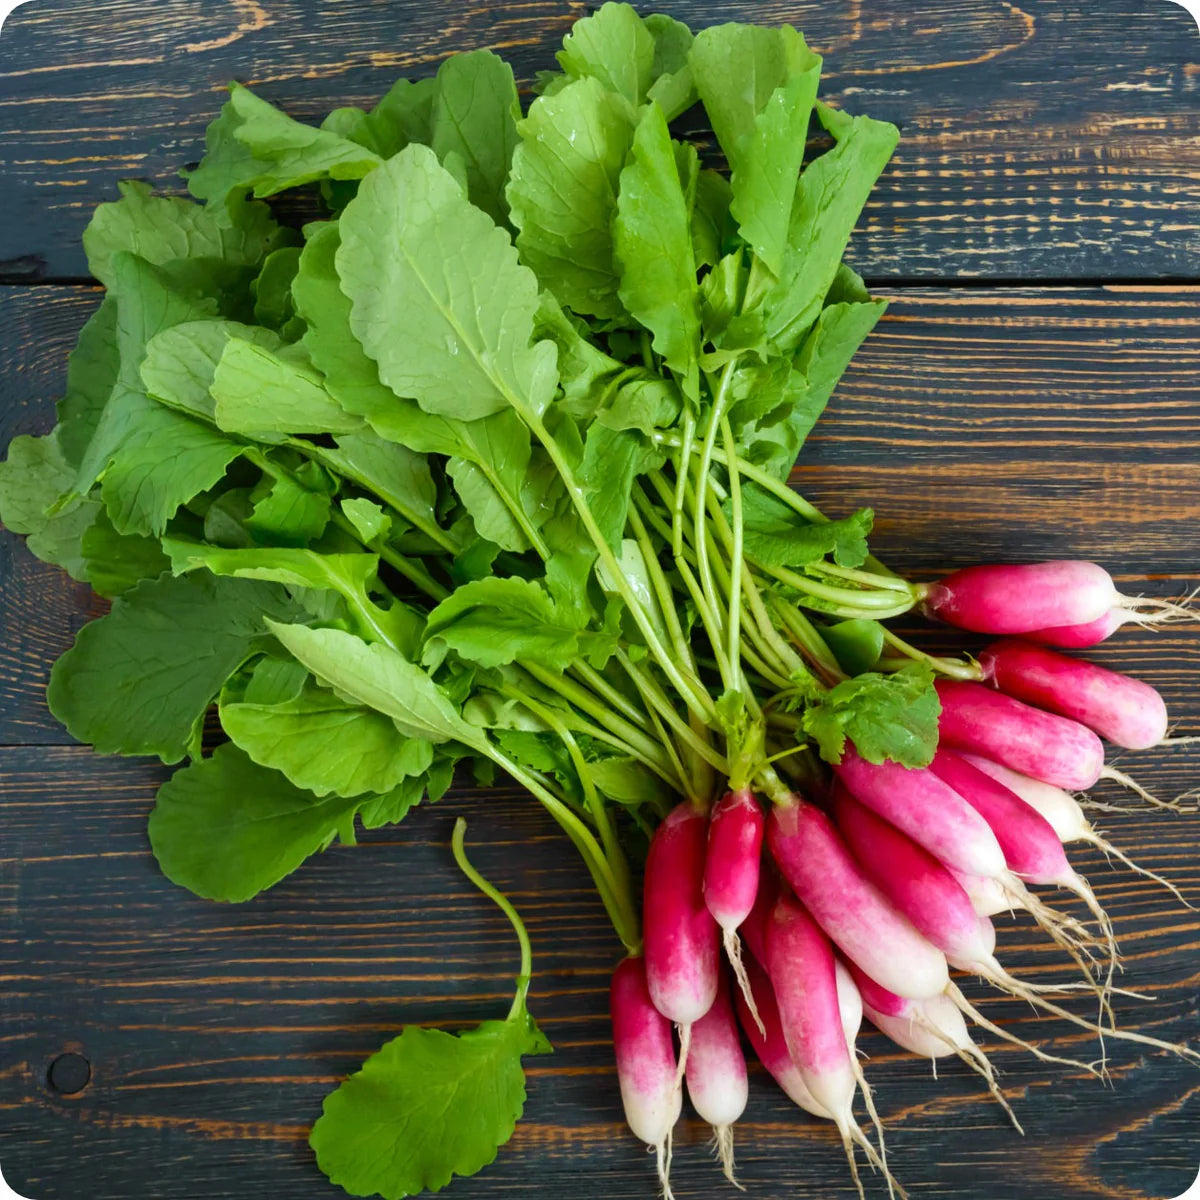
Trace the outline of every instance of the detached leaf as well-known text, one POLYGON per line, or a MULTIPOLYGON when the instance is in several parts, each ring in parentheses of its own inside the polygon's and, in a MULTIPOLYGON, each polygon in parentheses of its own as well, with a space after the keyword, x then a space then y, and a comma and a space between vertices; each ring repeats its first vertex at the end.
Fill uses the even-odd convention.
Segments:
POLYGON ((247 901, 296 870, 308 857, 328 847, 365 798, 346 799, 338 795, 322 801, 308 791, 294 787, 281 773, 256 765, 236 746, 222 745, 211 756, 177 771, 160 789, 148 823, 151 846, 164 874, 177 884, 206 899, 236 902, 247 901))
MULTIPOLYGON (((867 538, 873 523, 872 509, 862 509, 840 520, 816 524, 808 524, 792 509, 759 487, 749 483, 743 487, 743 510, 746 554, 764 565, 782 567, 801 567, 832 555, 840 566, 859 567, 868 555, 867 538)), ((731 510, 727 501, 724 507, 728 516, 731 510)))
POLYGON ((85 500, 50 516, 47 512, 71 486, 75 472, 63 456, 56 433, 42 437, 18 436, 9 443, 7 460, 0 462, 0 519, 11 532, 26 535, 28 549, 41 560, 61 566, 76 580, 89 579, 81 540, 96 519, 101 507, 93 500, 85 500))
POLYGON ((454 1176, 473 1175, 494 1160, 500 1147, 510 1139, 527 1097, 521 1057, 549 1052, 550 1046, 524 1008, 506 1021, 489 1021, 460 1034, 408 1025, 327 1098, 309 1139, 321 1170, 352 1195, 378 1195, 393 1200, 445 1187, 454 1176))
POLYGON ((938 719, 941 711, 931 670, 922 663, 891 674, 866 673, 838 684, 815 706, 807 709, 802 719, 804 730, 817 741, 822 758, 831 763, 839 762, 848 739, 867 761, 878 764, 888 759, 910 768, 926 767, 932 760, 938 744, 938 719))
POLYGON ((220 722, 233 741, 259 765, 282 772, 292 783, 321 797, 332 793, 345 797, 390 791, 406 778, 423 774, 431 764, 434 750, 429 742, 403 737, 389 718, 373 710, 345 702, 326 689, 310 684, 297 697, 277 704, 222 703, 220 722))
POLYGON ((653 334, 653 348, 680 378, 685 393, 698 401, 700 320, 689 208, 664 114, 655 103, 645 107, 635 132, 629 162, 621 172, 614 234, 616 254, 621 264, 620 298, 626 309, 653 334))
POLYGON ((415 398, 425 410, 462 421, 485 417, 511 406, 542 413, 557 383, 552 342, 531 343, 538 304, 537 281, 519 262, 507 235, 465 198, 458 184, 426 147, 411 145, 366 180, 340 220, 342 243, 335 260, 343 289, 352 301, 351 326, 368 354, 378 362, 380 379, 400 395, 415 398))
POLYGON ((115 601, 109 614, 84 626, 73 645, 53 666, 48 692, 50 709, 76 739, 92 745, 99 753, 157 756, 173 764, 196 748, 203 713, 229 677, 269 640, 268 619, 288 620, 298 612, 281 587, 261 582, 218 578, 204 573, 184 578, 163 577, 142 582, 115 601))
POLYGON ((535 271, 539 282, 575 313, 617 318, 624 312, 617 294, 620 280, 613 258, 613 223, 620 175, 632 144, 636 118, 632 103, 591 76, 576 80, 552 96, 537 98, 517 130, 522 140, 514 154, 508 196, 522 261, 535 271))

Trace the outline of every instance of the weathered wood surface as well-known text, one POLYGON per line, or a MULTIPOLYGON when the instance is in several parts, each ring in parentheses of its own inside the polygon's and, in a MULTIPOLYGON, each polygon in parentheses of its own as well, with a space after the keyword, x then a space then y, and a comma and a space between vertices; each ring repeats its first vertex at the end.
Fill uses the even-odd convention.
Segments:
MULTIPOLYGON (((827 57, 827 95, 848 108, 896 121, 902 128, 901 148, 872 200, 853 251, 854 263, 872 279, 1195 277, 1200 246, 1200 142, 1195 135, 1200 36, 1188 12, 1167 0, 773 0, 750 6, 725 0, 667 0, 650 5, 700 26, 738 17, 795 23, 827 57)), ((178 188, 177 169, 200 156, 204 126, 217 112, 226 82, 240 78, 300 118, 317 119, 337 104, 372 101, 400 74, 426 75, 451 51, 490 46, 510 57, 523 84, 551 63, 560 38, 588 6, 562 0, 536 0, 504 6, 473 0, 431 4, 402 0, 31 0, 7 19, 0 47, 0 279, 57 279, 87 276, 78 238, 95 203, 114 197, 116 181, 135 176, 178 188)))
MULTIPOLYGON (((84 1195, 100 1200, 330 1196, 303 1142, 325 1091, 405 1021, 472 1021, 503 1009, 514 952, 501 920, 462 885, 445 848, 453 814, 468 814, 482 867, 509 889, 529 920, 538 958, 534 1006, 558 1052, 532 1066, 527 1119, 493 1168, 454 1194, 643 1197, 654 1191, 648 1160, 622 1131, 606 1029, 605 986, 616 948, 569 847, 527 802, 508 789, 454 796, 356 848, 336 848, 261 899, 236 909, 197 901, 161 879, 147 850, 143 823, 163 769, 46 743, 67 741, 41 705, 45 671, 92 606, 86 591, 38 563, 7 533, 1 570, 0 887, 4 912, 0 1053, 0 1160, 10 1184, 35 1200, 84 1195), (50 1063, 72 1051, 90 1061, 93 1079, 78 1096, 53 1092, 46 1082, 50 1063)), ((1086 554, 1118 566, 1129 588, 1170 596, 1200 583, 1200 407, 1194 366, 1200 347, 1199 289, 903 290, 843 384, 799 465, 798 482, 831 511, 872 502, 880 512, 879 552, 912 572, 994 556, 1086 554)), ((989 1200, 1173 1198, 1189 1186, 1197 1169, 1200 1075, 1162 1053, 1114 1046, 1114 1089, 1000 1049, 1006 1088, 1030 1134, 1021 1142, 966 1070, 949 1065, 935 1085, 925 1066, 866 1038, 896 1171, 916 1195, 989 1200)), ((1163 1038, 1193 1037, 1200 1026, 1200 922, 1162 890, 1087 853, 1075 857, 1113 911, 1128 958, 1127 985, 1155 990, 1155 1001, 1123 1003, 1127 1018, 1163 1038)), ((97 299, 91 288, 8 288, 0 296, 0 344, 6 345, 0 439, 48 428, 63 369, 62 351, 97 299)), ((758 1069, 738 1152, 745 1181, 759 1197, 852 1195, 830 1132, 795 1113, 758 1069)), ((1193 628, 1115 638, 1097 656, 1163 689, 1184 733, 1200 729, 1200 642, 1193 628)), ((1117 843, 1185 888, 1200 889, 1200 818, 1142 814, 1102 819, 1117 843)), ((1121 762, 1164 796, 1180 793, 1200 778, 1200 750, 1185 747, 1121 762)), ((682 1126, 675 1169, 681 1197, 718 1194, 700 1124, 682 1126)), ((1087 1039, 1002 997, 988 1011, 1069 1054, 1090 1054, 1087 1039)), ((1041 978, 1056 960, 1019 925, 1005 933, 1006 958, 1041 978)), ((927 628, 920 633, 932 647, 962 636, 927 628)))

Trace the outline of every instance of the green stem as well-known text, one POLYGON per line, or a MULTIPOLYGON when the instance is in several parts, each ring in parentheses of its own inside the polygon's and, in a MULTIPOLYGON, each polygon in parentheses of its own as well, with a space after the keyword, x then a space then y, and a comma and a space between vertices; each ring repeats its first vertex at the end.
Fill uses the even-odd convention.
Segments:
POLYGON ((813 565, 814 569, 820 570, 822 573, 853 582, 860 583, 867 587, 882 590, 891 590, 909 596, 913 595, 912 586, 905 581, 893 576, 886 576, 853 568, 847 568, 826 560, 813 565))
POLYGON ((983 680, 983 672, 977 663, 964 662, 960 660, 931 655, 919 649, 885 628, 883 632, 884 641, 907 659, 928 663, 936 672, 952 679, 974 681, 983 680))
POLYGON ((597 554, 639 630, 651 654, 682 700, 707 723, 713 718, 714 703, 698 679, 685 677, 671 658, 631 586, 597 522, 571 466, 555 440, 537 415, 528 412, 525 419, 548 453, 565 486, 572 503, 596 549, 597 554))
POLYGON ((898 601, 896 591, 890 588, 871 591, 836 587, 810 578, 789 569, 751 560, 757 568, 795 590, 839 606, 839 616, 853 610, 856 615, 876 610, 886 611, 889 616, 901 614, 910 610, 916 602, 916 597, 910 589, 904 602, 898 601))
POLYGON ((368 550, 376 554, 427 595, 436 601, 440 601, 448 596, 451 591, 435 580, 423 565, 407 558, 377 539, 373 542, 364 541, 347 517, 336 509, 331 512, 331 520, 340 529, 355 539, 368 550))
POLYGON ((773 606, 774 612, 796 643, 805 653, 812 664, 829 680, 836 682, 846 679, 846 674, 813 624, 797 608, 778 600, 773 606))
MULTIPOLYGON (((687 471, 681 469, 677 474, 674 498, 670 506, 672 517, 672 529, 670 542, 674 557, 678 558, 682 555, 683 541, 683 516, 687 478, 687 471)), ((680 458, 681 463, 689 461, 694 448, 695 430, 695 417, 690 408, 685 408, 682 438, 679 444, 682 451, 680 458)))
POLYGON ((507 1019, 512 1020, 523 1012, 532 976, 532 949, 527 931, 515 908, 506 896, 480 874, 468 859, 465 850, 465 836, 467 825, 465 818, 459 817, 455 823, 451 843, 452 853, 459 868, 474 885, 503 912, 510 923, 518 940, 520 951, 520 964, 517 979, 517 989, 507 1019))
POLYGON ((657 553, 637 509, 637 499, 642 494, 639 488, 635 494, 635 503, 628 509, 628 520, 642 553, 661 612, 677 656, 695 674, 695 665, 690 646, 683 632, 676 609, 673 592, 660 564, 657 553))
MULTIPOLYGON (((730 554, 730 592, 728 612, 728 652, 737 687, 741 688, 740 656, 741 650, 741 599, 744 549, 744 523, 739 472, 735 465, 729 472, 733 543, 730 554)), ((727 454, 735 458, 735 444, 728 416, 721 414, 721 432, 727 454)))

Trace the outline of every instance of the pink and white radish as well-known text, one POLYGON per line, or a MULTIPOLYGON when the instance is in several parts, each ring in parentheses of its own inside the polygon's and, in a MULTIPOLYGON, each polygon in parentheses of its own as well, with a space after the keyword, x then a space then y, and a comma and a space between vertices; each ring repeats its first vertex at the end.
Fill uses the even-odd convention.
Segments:
POLYGON ((707 1012, 716 998, 720 972, 720 940, 718 927, 704 901, 704 873, 707 842, 707 814, 686 800, 675 807, 657 828, 651 840, 644 872, 643 913, 645 968, 650 995, 657 1010, 680 1027, 682 1068, 686 1063, 691 1025, 707 1012))
POLYGON ((653 1004, 648 987, 645 959, 631 956, 620 963, 613 974, 610 991, 610 1008, 617 1073, 626 1120, 633 1134, 655 1150, 659 1177, 665 1200, 672 1196, 669 1180, 672 1131, 681 1111, 682 1098, 671 1025, 653 1004))
POLYGON ((1079 722, 1114 744, 1131 750, 1146 749, 1160 743, 1167 733, 1167 710, 1161 695, 1149 684, 1084 660, 1072 658, 1021 639, 1005 639, 989 646, 978 656, 984 680, 1008 696, 1079 722))
POLYGON ((839 779, 857 800, 899 829, 943 862, 965 872, 988 876, 999 875, 1005 868, 1003 853, 992 830, 973 808, 928 770, 906 768, 893 762, 869 763, 848 744, 840 762, 833 767, 839 779), (937 820, 930 820, 930 813, 937 813, 937 820))
POLYGON ((784 894, 777 902, 765 930, 766 967, 775 993, 780 1021, 789 1053, 814 1099, 829 1112, 842 1138, 847 1157, 861 1194, 854 1154, 854 1144, 862 1145, 870 1158, 887 1173, 881 1148, 878 1159, 853 1115, 853 1103, 862 1079, 843 1029, 833 948, 828 938, 799 900, 784 894))
POLYGON ((1160 884, 1169 890, 1188 908, 1194 907, 1171 881, 1137 863, 1109 841, 1090 823, 1079 800, 1064 790, 1025 776, 991 760, 971 755, 961 755, 965 760, 1012 791, 1038 812, 1050 825, 1063 843, 1082 841, 1096 846, 1109 856, 1114 857, 1135 872, 1160 884))
POLYGON ((945 956, 923 937, 886 897, 862 869, 827 815, 794 793, 786 801, 775 804, 768 820, 768 845, 772 856, 788 884, 824 931, 850 961, 895 992, 915 998, 937 994, 946 988, 949 978, 945 956))
POLYGON ((733 1127, 744 1111, 748 1097, 748 1080, 746 1064, 726 978, 722 972, 715 1001, 706 1013, 692 1025, 690 1046, 685 1071, 688 1095, 698 1115, 713 1127, 716 1149, 726 1178, 735 1185, 733 1127))
POLYGON ((748 986, 742 964, 738 930, 753 908, 759 888, 762 847, 765 829, 765 815, 752 790, 745 788, 728 791, 713 808, 709 819, 707 848, 704 871, 704 898, 708 910, 721 928, 725 953, 733 968, 740 988, 746 994, 748 986))
POLYGON ((943 708, 938 727, 943 746, 988 757, 1024 773, 1062 787, 1085 790, 1094 785, 1104 772, 1104 748, 1096 734, 1076 721, 1037 709, 976 682, 940 679, 935 686, 943 708))
POLYGON ((1024 631, 1022 636, 1037 643, 1064 649, 1086 649, 1102 643, 1125 624, 1138 621, 1138 615, 1130 610, 1113 608, 1094 620, 1080 624, 1060 626, 1037 630, 1024 631))

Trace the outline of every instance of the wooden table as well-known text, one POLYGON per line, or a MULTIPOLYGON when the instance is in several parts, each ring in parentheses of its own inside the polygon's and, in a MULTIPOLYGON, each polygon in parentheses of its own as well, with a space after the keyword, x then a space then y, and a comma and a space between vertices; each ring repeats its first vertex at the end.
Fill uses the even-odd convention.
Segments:
MULTIPOLYGON (((618 950, 568 844, 514 789, 462 790, 396 828, 328 852, 264 897, 238 908, 201 902, 158 875, 143 830, 160 767, 92 757, 50 720, 42 699, 48 666, 97 606, 87 590, 34 561, 15 537, 0 539, 0 948, 0 1162, 8 1182, 26 1197, 116 1200, 330 1196, 304 1140, 325 1092, 406 1021, 470 1022, 503 1012, 514 966, 512 941, 497 913, 464 885, 447 852, 452 817, 469 815, 481 867, 512 895, 531 926, 537 959, 533 1006, 558 1053, 532 1062, 527 1117, 492 1169, 453 1186, 453 1196, 652 1197, 652 1166, 621 1125, 606 1022, 606 981, 618 950)), ((846 378, 796 471, 805 491, 833 511, 875 505, 879 554, 915 574, 987 558, 1096 557, 1133 590, 1174 596, 1200 582, 1200 42, 1191 17, 1167 0, 695 0, 670 0, 661 7, 697 26, 735 17, 794 21, 827 56, 829 97, 900 124, 903 141, 853 242, 851 259, 892 307, 846 378)), ((446 53, 482 45, 504 50, 526 84, 584 5, 544 0, 497 5, 377 0, 34 0, 10 17, 0 41, 0 379, 0 440, 49 427, 69 345, 96 301, 78 239, 91 209, 131 175, 174 189, 233 76, 305 119, 377 96, 398 73, 427 74, 446 53)), ((1030 1133, 1022 1142, 965 1068, 946 1066, 935 1084, 927 1066, 864 1034, 896 1173, 917 1196, 986 1200, 1176 1197, 1192 1184, 1200 1157, 1200 1073, 1165 1054, 1114 1045, 1112 1088, 998 1049, 1006 1090, 1030 1133)), ((1200 920, 1159 888, 1082 851, 1074 856, 1114 915, 1127 958, 1126 984, 1156 993, 1120 1011, 1163 1038, 1195 1037, 1200 1025, 1200 920)), ((756 1067, 738 1157, 752 1197, 852 1195, 831 1131, 794 1111, 756 1067)), ((1096 657, 1140 674, 1165 691, 1181 730, 1200 730, 1200 637, 1183 629, 1116 637, 1096 657)), ((1103 819, 1114 840, 1185 887, 1200 888, 1200 819, 1142 812, 1103 819)), ((1200 752, 1182 748, 1123 759, 1148 785, 1169 796, 1198 782, 1200 752)), ((716 1196, 719 1183, 694 1118, 680 1125, 675 1172, 680 1197, 716 1196)), ((1087 1039, 1002 997, 988 1011, 1068 1053, 1085 1053, 1087 1039)), ((1033 971, 1053 961, 1020 924, 1005 923, 1001 938, 1016 964, 1033 971)))

